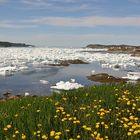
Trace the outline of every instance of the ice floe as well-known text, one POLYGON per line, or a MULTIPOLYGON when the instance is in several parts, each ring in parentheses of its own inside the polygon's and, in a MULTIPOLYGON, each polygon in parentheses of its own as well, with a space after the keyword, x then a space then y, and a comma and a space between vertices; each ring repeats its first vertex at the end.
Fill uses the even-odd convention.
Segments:
POLYGON ((101 66, 103 68, 110 68, 115 70, 122 69, 128 71, 136 71, 134 70, 140 71, 140 57, 135 57, 130 54, 117 53, 99 52, 97 50, 91 49, 78 48, 76 49, 52 48, 0 48, 1 55, 0 56, 0 75, 7 75, 14 74, 15 72, 27 70, 29 66, 36 67, 40 66, 41 65, 55 64, 59 64, 61 59, 62 60, 73 60, 78 59, 88 63, 98 62, 101 66), (119 65, 119 68, 116 68, 116 65, 119 65))
POLYGON ((12 75, 15 71, 17 71, 16 67, 14 66, 15 67, 7 66, 9 67, 4 67, 0 68, 0 75, 4 76, 8 76, 12 75))
POLYGON ((66 90, 68 90, 77 89, 83 87, 84 87, 84 86, 78 83, 77 83, 74 81, 75 79, 72 81, 72 80, 64 82, 65 81, 61 81, 57 83, 56 84, 55 86, 51 86, 51 89, 66 90))
POLYGON ((30 93, 26 92, 25 92, 24 96, 30 96, 30 93))
POLYGON ((44 84, 48 84, 49 82, 46 80, 40 80, 40 83, 44 84))
POLYGON ((121 77, 125 79, 136 80, 140 80, 140 72, 129 72, 128 71, 127 76, 121 77))

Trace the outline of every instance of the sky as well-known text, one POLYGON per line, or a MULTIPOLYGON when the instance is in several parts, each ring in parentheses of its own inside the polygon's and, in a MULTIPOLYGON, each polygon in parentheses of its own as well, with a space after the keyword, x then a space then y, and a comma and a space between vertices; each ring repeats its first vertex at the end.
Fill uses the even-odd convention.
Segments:
POLYGON ((140 45, 140 0, 0 0, 0 41, 22 42, 39 46, 54 47, 84 47, 89 44, 121 44, 140 45))

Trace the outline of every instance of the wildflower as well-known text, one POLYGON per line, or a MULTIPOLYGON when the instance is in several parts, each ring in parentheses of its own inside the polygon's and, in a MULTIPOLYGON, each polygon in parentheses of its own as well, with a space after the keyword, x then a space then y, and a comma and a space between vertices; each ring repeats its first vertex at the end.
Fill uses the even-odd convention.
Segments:
POLYGON ((61 132, 56 132, 55 135, 61 135, 63 133, 61 132))
POLYGON ((80 135, 77 135, 77 139, 81 138, 80 137, 80 135))
POLYGON ((38 133, 35 132, 32 134, 36 135, 38 133))
POLYGON ((99 124, 95 124, 97 125, 94 127, 99 128, 99 124))
POLYGON ((42 135, 42 139, 47 139, 47 136, 46 135, 42 135))
POLYGON ((17 136, 14 134, 11 136, 14 138, 17 136))
POLYGON ((135 131, 134 132, 135 135, 139 133, 137 130, 135 131))
POLYGON ((24 134, 23 133, 21 138, 23 139, 26 139, 26 135, 24 134))
POLYGON ((84 125, 81 127, 85 128, 88 126, 84 125))
POLYGON ((15 134, 19 134, 19 131, 17 130, 16 129, 15 134))
POLYGON ((133 134, 130 132, 127 133, 128 137, 129 136, 133 134))
POLYGON ((66 129, 66 132, 70 132, 70 130, 68 129, 66 129))
POLYGON ((50 134, 51 138, 52 137, 55 135, 55 131, 51 131, 50 134))
POLYGON ((39 111, 41 110, 36 110, 37 113, 41 112, 39 111))
POLYGON ((42 132, 39 130, 36 132, 39 134, 42 132))
POLYGON ((61 138, 59 137, 61 136, 57 135, 53 138, 57 140, 61 138))
POLYGON ((6 131, 9 129, 5 127, 3 130, 6 131))
POLYGON ((37 124, 38 127, 41 127, 43 125, 41 124, 37 124))
POLYGON ((12 127, 9 123, 7 126, 8 130, 9 129, 12 127))
POLYGON ((87 127, 85 128, 87 131, 91 131, 91 127, 87 127))
POLYGON ((18 114, 13 115, 16 117, 18 117, 18 114))

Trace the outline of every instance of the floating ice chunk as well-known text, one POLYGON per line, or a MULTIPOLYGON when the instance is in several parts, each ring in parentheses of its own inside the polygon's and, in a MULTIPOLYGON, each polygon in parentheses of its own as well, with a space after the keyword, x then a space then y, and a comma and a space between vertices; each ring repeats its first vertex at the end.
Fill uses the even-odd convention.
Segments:
POLYGON ((107 63, 105 64, 101 64, 101 67, 104 68, 109 68, 109 64, 107 63))
POLYGON ((31 94, 27 92, 23 95, 28 96, 31 94))
POLYGON ((71 82, 74 83, 75 83, 75 79, 71 79, 71 82))
POLYGON ((45 80, 40 80, 40 83, 44 84, 48 84, 49 82, 45 80))
POLYGON ((92 69, 91 74, 95 74, 95 70, 93 70, 92 69))
POLYGON ((20 66, 22 67, 19 67, 19 70, 23 71, 21 70, 27 70, 29 68, 26 66, 20 66))
POLYGON ((124 78, 132 80, 139 80, 140 78, 140 72, 128 72, 126 77, 121 77, 124 78))
POLYGON ((6 67, 0 68, 0 75, 4 76, 8 76, 13 75, 13 73, 17 70, 16 67, 13 67, 10 66, 6 67))
POLYGON ((74 80, 74 82, 69 81, 65 82, 63 81, 59 81, 61 82, 56 83, 56 86, 51 86, 52 89, 67 90, 77 89, 85 86, 82 85, 77 83, 76 84, 74 80))
POLYGON ((63 85, 64 83, 64 81, 59 81, 61 82, 56 83, 56 86, 63 85))

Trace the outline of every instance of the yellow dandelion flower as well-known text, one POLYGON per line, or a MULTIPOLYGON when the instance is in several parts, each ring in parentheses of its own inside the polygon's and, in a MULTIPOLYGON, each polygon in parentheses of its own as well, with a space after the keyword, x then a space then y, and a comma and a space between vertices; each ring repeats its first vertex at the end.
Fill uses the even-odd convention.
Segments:
POLYGON ((36 110, 37 113, 41 112, 39 111, 41 110, 36 110))
POLYGON ((70 130, 68 129, 66 129, 66 132, 70 132, 70 130))
POLYGON ((9 129, 12 127, 9 123, 7 126, 8 130, 9 129))
POLYGON ((42 132, 39 130, 36 132, 39 134, 42 132))
POLYGON ((18 114, 13 115, 16 117, 18 117, 18 114))
POLYGON ((130 132, 127 133, 128 137, 129 136, 133 134, 130 132))
POLYGON ((78 139, 82 136, 79 135, 77 135, 77 139, 78 139))
POLYGON ((42 135, 42 139, 47 139, 48 137, 46 135, 42 135))
POLYGON ((136 135, 140 132, 136 130, 134 132, 135 136, 136 135))
POLYGON ((24 134, 22 134, 21 138, 24 139, 26 139, 26 135, 24 134))
POLYGON ((57 135, 53 138, 56 140, 60 139, 60 137, 61 136, 57 135))
POLYGON ((61 135, 63 133, 61 132, 56 132, 55 135, 61 135))
POLYGON ((52 137, 55 135, 55 131, 51 131, 50 134, 51 138, 52 137))
POLYGON ((87 127, 85 128, 87 131, 91 131, 92 130, 91 127, 87 127))
POLYGON ((15 134, 19 134, 19 131, 17 130, 16 129, 15 134))
POLYGON ((7 129, 6 127, 2 130, 7 131, 8 131, 8 127, 7 129))
POLYGON ((36 135, 37 133, 38 132, 34 132, 33 135, 36 135))
POLYGON ((99 128, 99 124, 95 124, 97 125, 94 127, 99 128))
POLYGON ((14 138, 17 136, 14 134, 11 136, 14 138))
POLYGON ((88 126, 84 125, 81 127, 85 128, 88 126))

